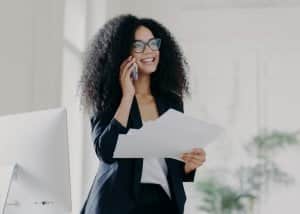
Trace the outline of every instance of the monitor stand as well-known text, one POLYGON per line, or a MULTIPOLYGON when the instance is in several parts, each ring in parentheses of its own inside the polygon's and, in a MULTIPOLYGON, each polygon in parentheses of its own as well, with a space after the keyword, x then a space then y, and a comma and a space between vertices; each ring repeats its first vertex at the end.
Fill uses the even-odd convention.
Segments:
POLYGON ((6 205, 7 205, 7 200, 8 196, 11 186, 13 180, 16 175, 17 168, 17 164, 15 162, 14 164, 0 165, 0 206, 0 214, 4 214, 6 205))

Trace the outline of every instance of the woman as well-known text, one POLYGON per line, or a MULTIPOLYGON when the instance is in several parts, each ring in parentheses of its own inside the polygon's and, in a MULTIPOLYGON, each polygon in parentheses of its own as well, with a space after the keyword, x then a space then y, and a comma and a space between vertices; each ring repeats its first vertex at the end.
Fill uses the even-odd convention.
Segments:
POLYGON ((80 86, 83 104, 91 113, 92 138, 95 151, 101 163, 87 198, 81 210, 81 214, 133 214, 162 213, 183 214, 186 198, 182 181, 193 181, 197 167, 201 166, 205 160, 205 153, 203 149, 196 148, 181 155, 182 161, 170 158, 127 158, 119 159, 112 156, 120 134, 126 134, 131 129, 140 129, 146 122, 156 119, 170 108, 183 112, 183 93, 189 94, 186 70, 187 64, 184 59, 182 52, 172 35, 164 26, 152 19, 141 19, 129 14, 111 18, 95 36, 89 46, 85 61, 85 67, 80 86), (135 65, 138 70, 138 77, 136 80, 132 75, 135 65))

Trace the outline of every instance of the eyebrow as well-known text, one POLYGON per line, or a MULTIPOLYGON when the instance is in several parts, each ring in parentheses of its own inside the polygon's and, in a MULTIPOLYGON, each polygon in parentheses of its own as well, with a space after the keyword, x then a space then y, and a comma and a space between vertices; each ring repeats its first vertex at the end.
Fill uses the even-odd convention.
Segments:
POLYGON ((140 39, 135 39, 134 42, 138 41, 147 42, 153 39, 155 39, 155 37, 150 38, 148 41, 144 41, 140 39))

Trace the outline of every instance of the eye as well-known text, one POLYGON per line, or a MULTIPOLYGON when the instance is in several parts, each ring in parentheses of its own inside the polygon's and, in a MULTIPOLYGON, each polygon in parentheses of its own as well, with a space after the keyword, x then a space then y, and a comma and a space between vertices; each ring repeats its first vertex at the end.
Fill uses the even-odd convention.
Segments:
POLYGON ((145 45, 141 42, 137 42, 139 41, 133 43, 133 48, 143 48, 143 45, 145 45))
POLYGON ((148 43, 153 46, 154 44, 155 46, 157 42, 154 40, 152 40, 148 43))
POLYGON ((151 48, 156 50, 159 49, 160 45, 160 40, 158 37, 157 39, 153 39, 149 41, 149 46, 150 44, 151 48))

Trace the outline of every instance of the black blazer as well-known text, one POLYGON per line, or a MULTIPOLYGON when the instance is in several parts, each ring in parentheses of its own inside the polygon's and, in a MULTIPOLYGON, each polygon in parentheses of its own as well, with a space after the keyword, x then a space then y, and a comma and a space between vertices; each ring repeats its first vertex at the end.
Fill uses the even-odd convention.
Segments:
MULTIPOLYGON (((101 163, 94 179, 90 190, 81 210, 80 214, 128 214, 130 209, 134 206, 137 195, 142 172, 143 158, 113 158, 113 154, 118 138, 118 134, 127 134, 130 128, 137 129, 142 127, 142 120, 136 97, 134 96, 129 115, 127 127, 125 127, 113 117, 116 112, 112 112, 100 118, 97 114, 93 115, 90 120, 92 132, 92 139, 95 151, 101 163)), ((184 205, 186 200, 186 196, 182 181, 194 182, 195 170, 188 174, 184 173, 184 163, 175 159, 169 158, 165 158, 168 169, 168 173, 167 178, 171 193, 171 196, 174 200, 178 210, 178 214, 184 213, 184 205)), ((170 108, 183 112, 183 101, 174 95, 168 96, 167 100, 157 95, 153 95, 155 99, 159 115, 160 116, 170 108)))

